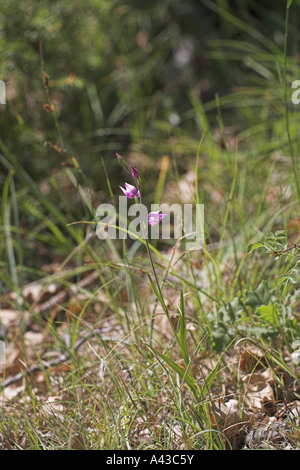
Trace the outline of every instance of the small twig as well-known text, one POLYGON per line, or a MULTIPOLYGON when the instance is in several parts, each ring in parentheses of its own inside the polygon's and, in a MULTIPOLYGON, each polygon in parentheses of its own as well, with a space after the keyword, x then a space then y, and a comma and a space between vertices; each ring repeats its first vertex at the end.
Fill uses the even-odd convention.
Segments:
POLYGON ((75 285, 71 285, 68 290, 64 290, 56 294, 49 299, 40 304, 33 305, 34 312, 39 314, 44 312, 50 309, 67 301, 70 297, 76 293, 81 292, 79 290, 87 287, 98 279, 99 279, 99 275, 97 271, 92 271, 89 275, 84 278, 75 285))
POLYGON ((299 249, 300 247, 300 245, 294 244, 290 246, 285 249, 286 250, 275 252, 277 251, 273 251, 272 254, 273 257, 280 256, 285 253, 293 249, 299 249))
MULTIPOLYGON (((47 362, 43 362, 43 364, 36 364, 26 368, 17 374, 8 378, 0 384, 0 389, 4 388, 17 382, 32 373, 45 370, 58 365, 67 361, 71 358, 71 352, 67 352, 62 354, 57 358, 47 362)), ((103 335, 105 329, 99 328, 88 333, 84 336, 77 340, 74 347, 74 351, 77 351, 87 340, 96 335, 100 336, 101 340, 112 340, 114 339, 103 335)))

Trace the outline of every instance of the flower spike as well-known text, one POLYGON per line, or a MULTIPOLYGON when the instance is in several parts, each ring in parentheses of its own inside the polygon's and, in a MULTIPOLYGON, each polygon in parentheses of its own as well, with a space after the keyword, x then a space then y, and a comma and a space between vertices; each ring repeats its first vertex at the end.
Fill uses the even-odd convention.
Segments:
POLYGON ((155 212, 150 212, 148 216, 148 222, 150 226, 158 224, 160 220, 166 216, 168 214, 161 214, 161 212, 160 210, 155 212))
POLYGON ((132 199, 135 197, 139 198, 140 197, 140 193, 135 186, 132 185, 128 183, 125 183, 125 189, 120 186, 120 188, 125 195, 130 199, 132 199))
POLYGON ((139 173, 138 171, 134 166, 130 165, 132 177, 135 179, 138 179, 139 177, 139 173))

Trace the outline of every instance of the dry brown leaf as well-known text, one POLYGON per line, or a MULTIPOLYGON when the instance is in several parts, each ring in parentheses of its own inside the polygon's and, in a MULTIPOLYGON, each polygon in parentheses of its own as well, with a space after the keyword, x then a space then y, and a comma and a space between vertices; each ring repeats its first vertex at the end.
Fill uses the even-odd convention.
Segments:
POLYGON ((221 430, 222 432, 229 440, 232 443, 240 439, 243 434, 245 435, 247 427, 253 418, 253 414, 248 412, 245 408, 241 408, 239 401, 235 399, 231 399, 226 402, 221 402, 217 405, 210 407, 210 411, 211 421, 212 426, 217 428, 221 430))
POLYGON ((73 435, 71 439, 71 448, 75 450, 85 450, 86 447, 84 441, 83 437, 79 434, 75 435, 73 435))
POLYGON ((5 326, 9 326, 18 322, 20 318, 20 312, 16 310, 8 309, 0 309, 0 324, 4 325, 5 326))
POLYGON ((243 409, 241 409, 239 401, 236 399, 231 399, 226 402, 221 402, 217 405, 215 405, 213 410, 211 410, 212 422, 219 425, 223 428, 249 419, 248 413, 243 409))
POLYGON ((267 366, 265 355, 262 350, 258 348, 253 345, 247 345, 243 350, 241 354, 240 365, 241 370, 247 373, 251 373, 255 370, 260 369, 267 366))
POLYGON ((7 377, 18 372, 22 369, 22 367, 19 361, 22 357, 22 353, 20 349, 15 343, 11 342, 10 342, 5 345, 5 365, 0 365, 2 371, 5 367, 5 373, 6 377, 7 377))
POLYGON ((25 299, 29 302, 31 303, 36 302, 42 302, 46 300, 49 296, 54 294, 57 290, 57 285, 53 284, 49 284, 46 287, 44 283, 34 282, 32 283, 26 284, 22 290, 22 294, 25 299))
POLYGON ((245 439, 245 443, 248 448, 253 449, 257 448, 268 449, 284 448, 288 449, 289 439, 291 435, 291 428, 289 424, 280 420, 276 421, 271 418, 268 423, 264 426, 260 426, 256 425, 247 435, 245 439))
POLYGON ((37 346, 42 344, 44 339, 44 334, 45 333, 32 331, 28 331, 24 333, 24 338, 25 346, 29 347, 28 348, 37 346))
POLYGON ((3 401, 10 401, 12 400, 20 394, 21 394, 24 392, 25 388, 25 384, 21 384, 21 385, 17 387, 15 385, 7 387, 1 392, 0 403, 3 401))
POLYGON ((51 415, 61 413, 63 413, 64 409, 64 407, 62 403, 62 398, 59 396, 49 396, 47 400, 48 401, 43 404, 43 411, 47 414, 51 415))
POLYGON ((244 402, 246 407, 252 409, 263 410, 263 404, 267 402, 274 402, 275 400, 273 388, 274 382, 274 378, 272 374, 271 370, 267 369, 262 372, 259 371, 255 373, 246 375, 242 378, 242 381, 245 385, 245 398, 244 402))
POLYGON ((289 408, 289 410, 287 416, 292 420, 294 420, 296 425, 299 426, 300 422, 300 401, 298 400, 296 400, 292 405, 292 407, 290 403, 289 408))
POLYGON ((46 381, 45 373, 42 371, 37 371, 31 378, 32 387, 34 384, 34 391, 40 395, 46 395, 49 391, 49 384, 47 380, 46 381))

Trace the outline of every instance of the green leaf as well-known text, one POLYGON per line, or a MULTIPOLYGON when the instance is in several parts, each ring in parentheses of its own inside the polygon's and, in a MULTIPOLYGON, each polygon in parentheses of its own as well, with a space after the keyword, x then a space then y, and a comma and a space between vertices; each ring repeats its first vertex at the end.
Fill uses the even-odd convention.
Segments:
POLYGON ((255 242, 257 243, 250 244, 247 249, 247 253, 250 254, 255 250, 259 248, 264 246, 264 244, 260 242, 255 242))
POLYGON ((296 284, 298 282, 296 278, 293 274, 290 273, 288 276, 288 280, 293 284, 296 284))
POLYGON ((213 342, 213 346, 216 352, 220 353, 222 351, 231 343, 235 336, 235 332, 232 328, 228 328, 224 323, 219 322, 218 327, 214 330, 212 334, 213 342))
POLYGON ((163 298, 158 288, 155 284, 150 275, 149 273, 148 276, 152 288, 160 302, 166 314, 168 315, 168 310, 163 298))
POLYGON ((208 394, 214 379, 216 375, 219 370, 219 361, 214 368, 209 374, 207 378, 205 378, 205 383, 202 389, 201 394, 201 399, 204 400, 208 394))
POLYGON ((286 275, 281 276, 278 281, 279 284, 281 284, 288 279, 288 275, 284 274, 286 275))
POLYGON ((263 319, 267 322, 273 325, 278 325, 278 320, 279 310, 277 306, 271 303, 268 305, 263 305, 257 308, 257 311, 261 317, 263 319))
POLYGON ((271 294, 267 289, 263 283, 260 283, 256 290, 252 292, 249 292, 247 297, 244 302, 244 305, 248 306, 254 309, 259 306, 264 305, 268 305, 270 301, 271 297, 271 294))
POLYGON ((284 230, 277 230, 275 233, 276 240, 277 239, 287 240, 286 239, 286 234, 284 230))
POLYGON ((280 281, 280 292, 281 296, 285 299, 287 291, 288 284, 288 280, 286 276, 285 275, 285 279, 281 280, 280 281))
POLYGON ((188 371, 183 369, 179 366, 171 359, 154 348, 149 345, 147 345, 150 350, 157 356, 160 358, 174 370, 187 384, 193 393, 196 398, 199 399, 199 391, 196 383, 193 379, 189 374, 188 371))
POLYGON ((181 292, 180 299, 180 306, 179 311, 180 315, 179 326, 179 337, 181 350, 185 364, 187 365, 189 364, 189 360, 187 347, 186 334, 186 325, 185 308, 183 294, 182 290, 181 292))

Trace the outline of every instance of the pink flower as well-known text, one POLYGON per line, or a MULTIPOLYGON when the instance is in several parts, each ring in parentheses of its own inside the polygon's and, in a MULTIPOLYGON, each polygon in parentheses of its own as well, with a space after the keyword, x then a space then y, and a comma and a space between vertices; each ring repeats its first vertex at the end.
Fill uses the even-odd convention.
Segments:
POLYGON ((120 186, 120 188, 125 195, 130 199, 132 199, 135 197, 139 198, 140 197, 140 193, 135 186, 128 184, 130 183, 125 183, 125 189, 120 186))
POLYGON ((124 159, 120 154, 116 153, 117 158, 120 163, 123 164, 125 163, 124 159))
POLYGON ((150 212, 148 216, 148 222, 150 226, 158 224, 160 220, 166 216, 168 214, 163 214, 159 213, 162 211, 158 211, 154 212, 150 212))
POLYGON ((132 173, 132 177, 135 179, 138 179, 139 177, 139 173, 138 171, 134 166, 130 165, 132 173))

